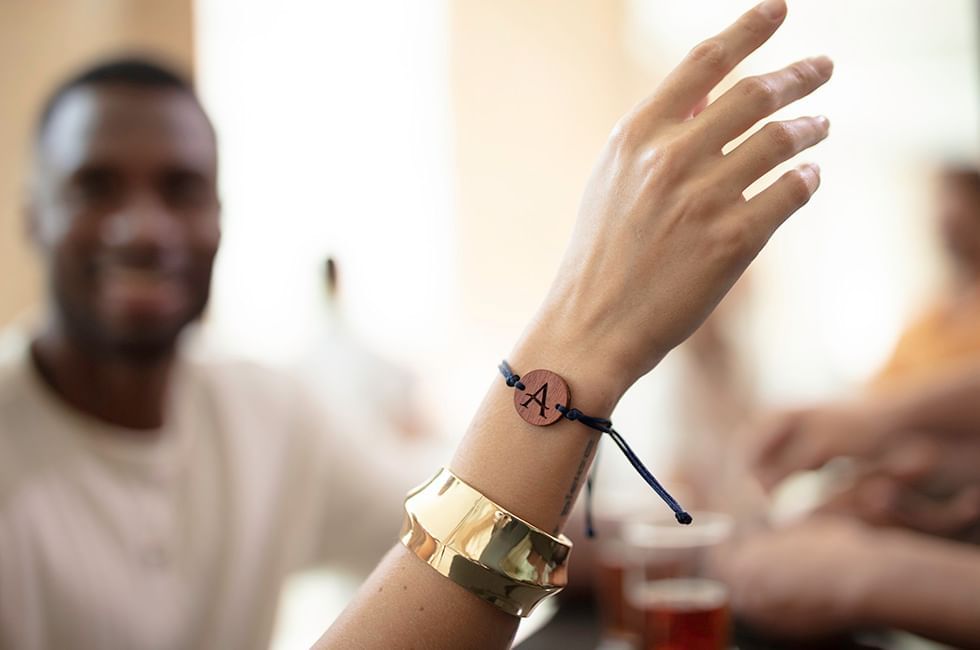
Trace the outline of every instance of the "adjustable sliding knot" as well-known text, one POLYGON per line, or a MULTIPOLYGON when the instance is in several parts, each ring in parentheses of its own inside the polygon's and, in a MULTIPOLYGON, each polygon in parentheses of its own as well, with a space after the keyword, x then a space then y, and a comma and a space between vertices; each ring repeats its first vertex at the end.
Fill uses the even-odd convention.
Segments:
POLYGON ((504 361, 498 366, 505 379, 507 386, 512 388, 516 388, 519 390, 525 390, 525 385, 520 382, 520 376, 513 372, 506 360, 504 361))
POLYGON ((568 408, 561 404, 557 404, 556 407, 564 416, 566 418, 573 421, 578 420, 582 413, 578 409, 572 408, 568 408))
POLYGON ((556 408, 567 420, 578 421, 589 427, 608 434, 612 425, 612 421, 604 418, 598 418, 586 415, 576 408, 572 408, 561 404, 556 404, 556 408))

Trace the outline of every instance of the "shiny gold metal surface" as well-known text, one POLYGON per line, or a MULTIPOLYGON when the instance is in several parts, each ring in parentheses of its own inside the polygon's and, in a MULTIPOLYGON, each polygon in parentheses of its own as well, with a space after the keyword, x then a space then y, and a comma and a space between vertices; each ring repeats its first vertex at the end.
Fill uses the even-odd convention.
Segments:
POLYGON ((400 537, 405 546, 440 573, 477 595, 513 615, 528 616, 536 605, 548 596, 559 592, 567 583, 567 560, 573 544, 565 535, 554 537, 513 515, 444 468, 431 479, 408 494, 405 501, 406 516, 400 537))

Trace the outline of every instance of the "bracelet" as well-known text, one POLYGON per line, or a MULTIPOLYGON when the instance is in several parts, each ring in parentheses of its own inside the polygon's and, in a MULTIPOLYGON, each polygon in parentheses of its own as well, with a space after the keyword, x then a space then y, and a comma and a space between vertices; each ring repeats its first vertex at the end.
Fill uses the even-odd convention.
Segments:
MULTIPOLYGON (((566 382, 560 375, 548 370, 532 370, 523 377, 514 373, 505 359, 498 367, 508 387, 515 388, 514 408, 524 420, 535 426, 547 426, 563 418, 581 423, 610 436, 643 479, 661 498, 674 513, 677 521, 682 524, 691 524, 693 519, 657 480, 636 455, 622 436, 612 426, 612 420, 588 416, 570 406, 571 394, 566 382)), ((593 538, 595 534, 592 517, 592 497, 595 468, 595 463, 586 480, 586 535, 593 538)))
POLYGON ((404 504, 406 514, 399 540, 413 553, 444 576, 511 615, 526 617, 545 598, 559 592, 567 583, 567 562, 573 544, 563 535, 555 537, 519 518, 489 499, 443 467, 430 480, 408 493, 404 504))

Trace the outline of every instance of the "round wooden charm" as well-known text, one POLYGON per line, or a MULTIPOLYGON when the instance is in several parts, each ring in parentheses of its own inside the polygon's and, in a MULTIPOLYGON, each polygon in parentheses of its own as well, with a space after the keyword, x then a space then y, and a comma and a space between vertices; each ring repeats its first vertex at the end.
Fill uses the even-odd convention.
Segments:
POLYGON ((520 380, 525 388, 515 390, 514 401, 515 409, 523 419, 533 425, 542 426, 550 425, 562 418, 562 414, 556 407, 557 403, 568 407, 570 403, 570 391, 565 381, 557 374, 548 370, 538 369, 521 376, 520 380))

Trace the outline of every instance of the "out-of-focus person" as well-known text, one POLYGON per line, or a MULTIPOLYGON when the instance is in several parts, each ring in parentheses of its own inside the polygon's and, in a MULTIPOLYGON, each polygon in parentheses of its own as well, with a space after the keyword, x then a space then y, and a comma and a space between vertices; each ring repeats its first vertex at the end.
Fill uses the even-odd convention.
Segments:
POLYGON ((779 415, 759 431, 755 450, 755 474, 771 490, 797 471, 818 469, 838 458, 849 458, 849 470, 839 477, 844 483, 822 509, 849 513, 871 524, 901 526, 931 534, 966 540, 980 540, 980 364, 931 383, 868 398, 852 404, 834 405, 779 415))
POLYGON ((980 617, 976 616, 980 593, 980 389, 980 364, 943 378, 865 398, 854 404, 836 405, 779 415, 760 437, 763 443, 756 449, 756 473, 767 487, 774 488, 797 471, 820 468, 834 459, 849 458, 848 471, 828 474, 842 481, 814 514, 788 527, 759 531, 743 540, 725 561, 736 615, 767 633, 794 639, 812 639, 869 628, 888 628, 909 632, 960 648, 980 648, 980 617))
MULTIPOLYGON (((868 521, 895 523, 904 517, 910 524, 915 518, 899 512, 896 503, 903 500, 908 511, 914 499, 921 498, 925 504, 915 510, 935 511, 952 508, 966 517, 980 507, 980 494, 974 495, 974 488, 957 479, 955 490, 942 483, 934 466, 940 459, 973 458, 974 436, 947 437, 929 424, 915 428, 897 426, 893 413, 907 411, 934 393, 943 394, 962 381, 969 383, 973 368, 980 366, 980 173, 976 168, 946 167, 939 176, 937 216, 952 268, 949 290, 924 317, 905 331, 892 357, 871 384, 872 389, 847 400, 775 414, 750 434, 757 474, 769 490, 796 471, 817 469, 836 457, 860 457, 854 487, 842 498, 834 497, 838 505, 848 504, 868 521), (898 430, 900 435, 888 435, 888 446, 881 443, 885 433, 898 430), (918 487, 918 495, 911 493, 911 487, 918 487)), ((972 473, 967 466, 964 474, 980 483, 980 469, 972 473)), ((916 528, 939 531, 948 527, 923 524, 916 528)))
POLYGON ((177 73, 142 59, 120 59, 90 68, 59 87, 46 104, 37 129, 27 222, 47 274, 46 314, 36 331, 7 330, 0 365, 0 649, 256 649, 268 646, 281 581, 288 572, 313 561, 369 569, 394 540, 403 491, 411 483, 395 465, 382 465, 383 454, 366 454, 330 429, 330 421, 296 383, 280 374, 242 363, 202 363, 182 354, 180 336, 206 309, 213 260, 220 240, 215 131, 191 88, 177 73))
POLYGON ((904 384, 926 381, 962 365, 980 361, 980 172, 975 167, 947 166, 940 171, 937 182, 936 215, 939 229, 949 262, 950 276, 946 290, 924 314, 904 331, 891 357, 870 385, 877 391, 893 389, 904 384))
POLYGON ((980 268, 980 174, 974 169, 946 168, 940 176, 937 214, 953 270, 949 289, 936 305, 904 333, 891 359, 871 383, 870 390, 849 400, 775 414, 753 432, 750 442, 756 476, 771 491, 797 472, 818 469, 839 458, 848 461, 825 473, 825 500, 812 515, 788 527, 760 531, 744 540, 727 560, 737 615, 769 632, 795 639, 820 637, 867 628, 896 628, 959 647, 980 647, 980 571, 980 457, 980 268))
MULTIPOLYGON (((980 548, 895 528, 873 528, 851 517, 816 516, 780 529, 756 533, 741 541, 723 563, 732 592, 732 607, 740 620, 770 637, 796 641, 791 647, 810 647, 799 642, 876 629, 902 630, 958 648, 980 648, 980 616, 976 615, 980 597, 980 548)), ((834 644, 819 647, 842 647, 834 644)))

